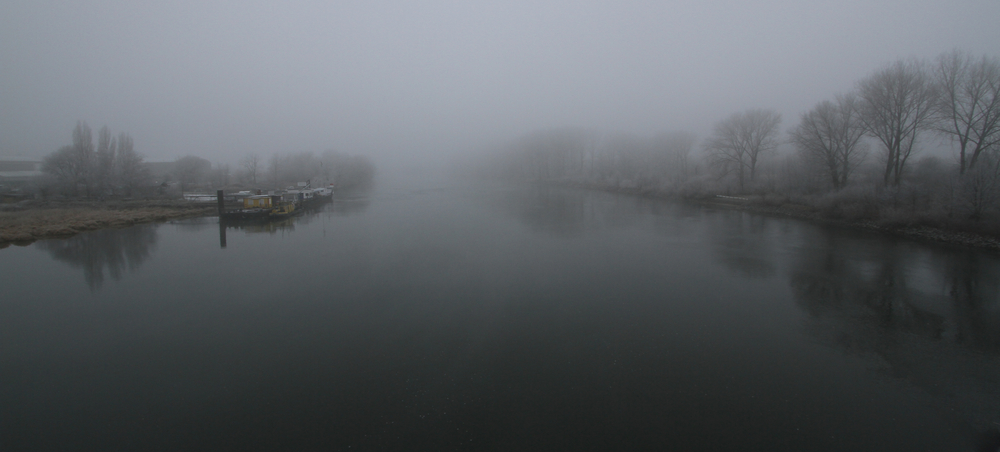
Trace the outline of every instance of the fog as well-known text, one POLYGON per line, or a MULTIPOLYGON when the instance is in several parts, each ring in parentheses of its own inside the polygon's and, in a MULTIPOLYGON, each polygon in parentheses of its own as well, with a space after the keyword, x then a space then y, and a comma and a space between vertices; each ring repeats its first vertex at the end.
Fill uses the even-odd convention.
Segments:
POLYGON ((541 128, 574 126, 643 134, 686 129, 703 138, 715 122, 738 110, 772 107, 782 114, 784 131, 817 102, 852 88, 856 80, 898 57, 929 58, 956 47, 974 54, 994 54, 1000 38, 1000 3, 992 0, 938 1, 843 1, 820 4, 774 0, 763 2, 569 2, 297 2, 288 4, 237 2, 2 2, 0 11, 0 155, 43 156, 70 142, 70 132, 78 120, 128 133, 148 160, 170 160, 190 153, 216 161, 235 161, 249 152, 263 153, 335 150, 371 156, 379 166, 427 165, 541 128))

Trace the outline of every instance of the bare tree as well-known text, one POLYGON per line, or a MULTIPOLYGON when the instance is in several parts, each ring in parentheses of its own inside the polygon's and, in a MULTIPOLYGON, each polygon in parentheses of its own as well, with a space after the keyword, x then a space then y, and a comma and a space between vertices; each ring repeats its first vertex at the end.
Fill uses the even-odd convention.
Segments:
POLYGON ((85 122, 79 122, 73 132, 73 144, 62 148, 46 157, 43 166, 43 171, 56 177, 59 182, 72 189, 74 194, 78 194, 79 187, 84 186, 88 197, 94 189, 101 195, 109 194, 114 195, 119 187, 131 194, 132 190, 147 182, 149 175, 141 156, 134 151, 132 138, 128 134, 122 133, 116 139, 105 125, 99 132, 97 148, 95 152, 89 127, 85 122))
POLYGON ((46 157, 43 162, 42 171, 52 175, 64 185, 71 188, 74 195, 78 194, 79 187, 83 186, 88 197, 92 187, 95 164, 94 151, 91 130, 85 122, 78 121, 72 133, 73 144, 59 149, 46 157))
POLYGON ((105 126, 99 130, 98 137, 98 142, 95 157, 96 162, 94 174, 95 184, 99 191, 102 195, 110 190, 113 192, 115 170, 114 165, 116 160, 115 155, 117 151, 117 142, 112 136, 109 128, 105 126))
POLYGON ((706 146, 711 156, 712 161, 726 172, 735 171, 738 177, 740 190, 744 190, 747 177, 751 183, 755 180, 758 161, 764 153, 775 150, 777 146, 778 127, 781 120, 780 114, 772 110, 756 109, 734 114, 715 125, 714 131, 706 146))
POLYGON ((77 192, 78 183, 82 179, 85 168, 81 168, 78 161, 75 148, 72 146, 65 146, 46 156, 43 161, 42 171, 55 177, 57 181, 66 187, 71 188, 74 194, 77 192))
POLYGON ((117 183, 122 186, 127 196, 131 196, 134 190, 148 181, 149 177, 149 173, 148 169, 144 164, 144 159, 141 155, 134 151, 134 145, 132 137, 124 132, 118 135, 117 143, 118 147, 115 157, 115 167, 117 183))
POLYGON ((1000 142, 1000 60, 984 56, 979 60, 958 50, 954 50, 939 56, 933 70, 934 77, 939 93, 936 109, 939 116, 939 130, 959 143, 959 166, 961 174, 974 167, 984 151, 1000 142))
POLYGON ((984 152, 978 165, 974 167, 969 167, 965 174, 961 177, 960 192, 969 209, 970 217, 976 220, 981 219, 987 211, 996 206, 1000 198, 1000 152, 984 152))
POLYGON ((93 183, 94 163, 94 148, 91 130, 86 122, 81 122, 79 120, 72 133, 75 167, 77 170, 77 180, 74 182, 78 185, 83 185, 87 196, 90 196, 93 183))
POLYGON ((261 160, 260 155, 256 153, 252 153, 245 155, 241 162, 241 166, 245 169, 251 183, 256 185, 257 181, 257 176, 260 170, 261 160))
POLYGON ((922 62, 915 60, 900 60, 879 70, 857 83, 861 100, 858 111, 869 134, 879 140, 883 146, 885 165, 883 180, 885 184, 899 185, 906 163, 913 151, 919 133, 931 127, 933 119, 932 112, 936 97, 936 91, 925 70, 922 62))
POLYGON ((834 102, 826 100, 821 102, 808 112, 802 115, 800 124, 790 132, 792 141, 807 160, 818 163, 824 168, 834 189, 837 190, 846 186, 849 176, 856 168, 864 157, 864 147, 861 141, 867 131, 857 112, 857 99, 855 95, 849 94, 842 96, 837 96, 834 102))

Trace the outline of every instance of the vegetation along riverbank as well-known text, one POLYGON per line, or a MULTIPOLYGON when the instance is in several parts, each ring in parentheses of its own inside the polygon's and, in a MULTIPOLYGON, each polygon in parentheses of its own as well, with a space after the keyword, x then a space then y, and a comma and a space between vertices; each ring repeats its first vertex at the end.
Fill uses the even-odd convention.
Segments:
POLYGON ((749 211, 776 214, 887 232, 908 237, 1000 250, 1000 58, 954 50, 940 54, 932 60, 900 59, 886 64, 858 80, 852 90, 818 102, 812 109, 802 113, 790 127, 782 125, 782 115, 775 109, 753 108, 734 112, 715 123, 707 137, 700 139, 690 131, 680 130, 648 136, 625 132, 580 128, 539 129, 499 146, 471 172, 478 179, 497 179, 517 183, 554 183, 662 198, 721 204, 749 211))
POLYGON ((846 202, 839 202, 826 199, 792 199, 788 196, 766 195, 746 195, 740 196, 706 195, 681 197, 673 193, 663 193, 651 190, 642 190, 595 184, 567 184, 571 186, 646 197, 675 200, 763 214, 795 218, 823 224, 876 231, 921 241, 939 242, 962 246, 1000 251, 1000 224, 957 218, 909 215, 905 211, 880 213, 877 209, 848 206, 846 202))
POLYGON ((210 215, 216 211, 214 206, 177 200, 152 200, 148 201, 125 201, 91 202, 75 201, 24 203, 14 206, 7 206, 0 213, 0 248, 6 247, 12 244, 20 245, 27 244, 40 239, 69 237, 82 232, 107 228, 127 227, 136 224, 199 216, 210 215))

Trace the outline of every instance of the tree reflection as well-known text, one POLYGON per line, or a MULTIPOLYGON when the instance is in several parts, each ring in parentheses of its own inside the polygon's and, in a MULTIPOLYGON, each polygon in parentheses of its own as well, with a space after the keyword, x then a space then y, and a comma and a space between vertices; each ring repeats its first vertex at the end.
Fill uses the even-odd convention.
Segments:
POLYGON ((960 344, 980 350, 995 353, 1000 352, 1000 264, 993 258, 987 259, 982 253, 970 251, 949 256, 943 264, 951 298, 956 315, 956 330, 953 338, 960 344))
POLYGON ((917 251, 890 240, 879 241, 875 248, 833 231, 824 231, 814 240, 808 240, 813 246, 799 248, 800 253, 793 264, 789 282, 798 304, 815 317, 837 316, 853 323, 864 323, 876 328, 882 334, 892 332, 913 334, 932 340, 948 340, 983 351, 1000 352, 1000 323, 998 319, 998 295, 1000 291, 1000 265, 993 259, 975 251, 934 252, 929 260, 923 259, 917 251), (923 282, 945 289, 939 292, 912 288, 918 277, 932 280, 923 282), (923 273, 917 271, 917 266, 924 266, 923 273))
POLYGON ((100 289, 103 284, 106 272, 115 281, 120 280, 126 271, 135 271, 151 254, 157 240, 157 226, 147 224, 121 229, 109 229, 85 233, 66 239, 35 242, 38 248, 49 252, 55 259, 68 263, 72 266, 83 270, 85 280, 92 291, 100 289))
POLYGON ((516 218, 532 229, 557 235, 564 236, 575 235, 583 230, 588 218, 593 218, 593 211, 587 207, 592 197, 587 197, 585 193, 579 191, 540 187, 536 189, 521 189, 504 191, 501 196, 490 198, 489 202, 510 215, 516 218))
POLYGON ((649 201, 641 198, 570 188, 538 186, 529 186, 510 189, 482 195, 483 202, 519 221, 527 227, 538 232, 567 237, 577 235, 589 229, 622 228, 633 226, 647 214, 649 201))
POLYGON ((865 241, 847 236, 841 231, 817 230, 816 236, 806 236, 805 245, 797 248, 789 275, 789 283, 797 304, 809 314, 808 332, 820 341, 864 357, 875 358, 875 366, 918 387, 931 397, 931 402, 948 415, 958 415, 967 426, 980 431, 990 428, 1000 417, 995 407, 1000 405, 1000 346, 1000 310, 998 304, 1000 265, 996 259, 979 252, 934 250, 887 238, 865 241))

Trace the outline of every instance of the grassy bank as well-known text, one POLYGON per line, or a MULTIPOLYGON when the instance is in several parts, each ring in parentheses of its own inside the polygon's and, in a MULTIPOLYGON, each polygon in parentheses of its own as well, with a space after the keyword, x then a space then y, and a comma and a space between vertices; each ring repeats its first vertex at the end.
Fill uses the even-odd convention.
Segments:
POLYGON ((1000 225, 994 220, 975 220, 941 214, 916 213, 870 202, 861 202, 855 199, 819 198, 812 200, 802 197, 795 199, 781 195, 763 196, 758 195, 725 197, 702 194, 685 196, 680 194, 630 188, 622 188, 591 183, 561 183, 557 184, 631 195, 696 203, 771 215, 775 215, 846 227, 872 230, 923 241, 939 242, 990 250, 1000 251, 1000 225))
POLYGON ((11 244, 27 244, 39 239, 68 237, 82 232, 100 229, 127 227, 136 224, 215 214, 216 210, 215 206, 170 200, 148 201, 82 202, 44 202, 5 207, 0 213, 0 249, 11 244))
POLYGON ((839 226, 872 230, 917 240, 939 242, 991 250, 1000 251, 1000 233, 996 224, 965 220, 927 216, 895 214, 875 216, 845 216, 835 211, 831 211, 821 206, 791 203, 776 204, 768 200, 757 198, 751 198, 744 202, 706 200, 702 202, 758 213, 790 217, 839 226))

